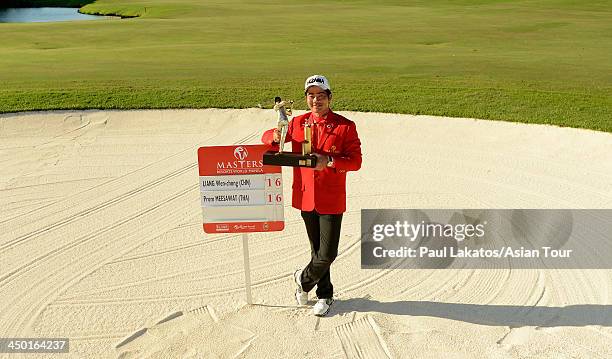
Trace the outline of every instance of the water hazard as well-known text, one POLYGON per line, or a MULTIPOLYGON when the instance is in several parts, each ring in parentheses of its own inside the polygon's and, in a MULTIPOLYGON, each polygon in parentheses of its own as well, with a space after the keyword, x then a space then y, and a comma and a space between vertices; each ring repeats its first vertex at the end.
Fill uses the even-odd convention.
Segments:
POLYGON ((0 23, 31 22, 52 22, 65 21, 88 20, 93 20, 106 18, 102 16, 88 15, 79 13, 77 8, 40 7, 42 8, 14 8, 0 9, 0 23))

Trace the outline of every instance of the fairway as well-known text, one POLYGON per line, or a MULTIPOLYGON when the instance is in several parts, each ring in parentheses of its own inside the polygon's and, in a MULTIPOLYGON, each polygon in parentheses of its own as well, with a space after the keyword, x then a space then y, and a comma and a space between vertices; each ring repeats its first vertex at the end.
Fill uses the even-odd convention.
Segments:
MULTIPOLYGON (((608 1, 539 0, 535 1, 464 0, 460 1, 327 1, 304 2, 289 0, 279 4, 269 1, 130 0, 99 0, 82 8, 87 13, 120 14, 139 18, 57 23, 0 24, 0 112, 53 109, 222 108, 270 107, 274 95, 302 100, 301 83, 308 74, 323 73, 331 80, 335 95, 334 108, 338 110, 369 111, 439 115, 549 124, 612 131, 612 4, 608 1)), ((298 107, 305 108, 303 100, 298 107)))

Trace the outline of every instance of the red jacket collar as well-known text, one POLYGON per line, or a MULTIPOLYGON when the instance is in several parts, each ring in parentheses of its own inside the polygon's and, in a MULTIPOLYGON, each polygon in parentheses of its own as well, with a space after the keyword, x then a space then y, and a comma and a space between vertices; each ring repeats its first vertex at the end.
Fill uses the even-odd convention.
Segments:
POLYGON ((308 118, 313 121, 315 121, 322 124, 333 122, 335 121, 336 114, 330 109, 326 116, 324 117, 316 117, 316 121, 315 119, 315 115, 311 112, 308 114, 308 118))

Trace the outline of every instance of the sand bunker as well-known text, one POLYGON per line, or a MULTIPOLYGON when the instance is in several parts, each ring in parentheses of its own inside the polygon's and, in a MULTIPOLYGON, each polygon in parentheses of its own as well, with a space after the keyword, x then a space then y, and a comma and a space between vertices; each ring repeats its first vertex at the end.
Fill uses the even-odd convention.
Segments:
MULTIPOLYGON (((368 113, 341 112, 356 123, 363 145, 364 160, 362 170, 348 175, 348 200, 338 257, 331 269, 338 300, 328 318, 315 318, 307 308, 295 308, 291 273, 309 259, 309 247, 299 212, 285 205, 286 229, 282 232, 249 235, 254 305, 245 305, 241 239, 238 235, 204 235, 201 224, 196 151, 201 145, 258 144, 262 131, 275 125, 275 114, 270 110, 208 110, 42 112, 0 115, 0 337, 69 337, 71 354, 62 357, 144 357, 363 358, 412 357, 433 358, 612 357, 612 270, 361 270, 359 244, 360 208, 612 208, 612 134, 591 131, 479 120, 368 113)), ((286 184, 291 180, 291 171, 284 170, 286 184)), ((285 198, 290 198, 290 186, 285 186, 285 198)))

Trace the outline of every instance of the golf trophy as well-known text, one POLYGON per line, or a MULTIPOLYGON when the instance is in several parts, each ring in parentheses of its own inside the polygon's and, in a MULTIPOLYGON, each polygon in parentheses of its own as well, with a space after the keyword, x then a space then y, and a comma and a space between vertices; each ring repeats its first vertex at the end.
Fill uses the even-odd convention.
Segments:
POLYGON ((308 167, 312 168, 316 167, 317 157, 312 154, 312 129, 309 123, 304 125, 304 140, 302 143, 302 153, 285 152, 283 148, 285 143, 289 121, 288 116, 292 116, 292 109, 293 101, 282 101, 280 97, 276 97, 274 109, 278 112, 279 119, 278 120, 277 128, 280 135, 279 152, 271 151, 267 151, 263 156, 263 161, 264 165, 288 166, 293 167, 308 167))

